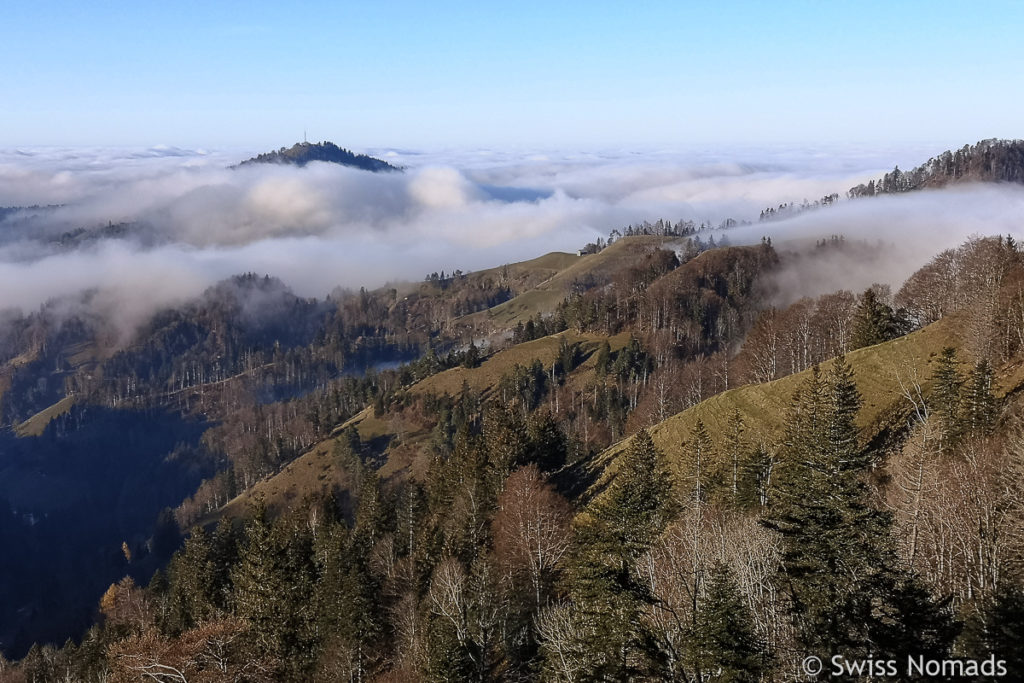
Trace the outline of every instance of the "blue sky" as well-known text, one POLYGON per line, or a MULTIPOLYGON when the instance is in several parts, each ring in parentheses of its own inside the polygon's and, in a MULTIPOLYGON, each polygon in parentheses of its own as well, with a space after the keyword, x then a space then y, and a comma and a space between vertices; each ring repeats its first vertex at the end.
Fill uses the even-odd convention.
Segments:
POLYGON ((516 2, 324 2, 295 7, 276 2, 29 2, 6 0, 0 49, 0 145, 153 145, 275 147, 299 139, 305 127, 311 139, 330 139, 353 148, 405 147, 588 148, 733 143, 880 143, 933 142, 940 146, 958 145, 987 137, 1023 137, 1024 104, 1019 82, 1024 71, 1024 3, 862 2, 516 2))

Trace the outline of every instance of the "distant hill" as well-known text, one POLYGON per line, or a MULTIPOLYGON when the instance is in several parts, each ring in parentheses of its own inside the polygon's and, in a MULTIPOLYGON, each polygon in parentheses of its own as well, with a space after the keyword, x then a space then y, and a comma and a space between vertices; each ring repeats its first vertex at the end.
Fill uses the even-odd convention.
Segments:
POLYGON ((852 198, 905 192, 968 182, 1001 182, 1024 183, 1024 140, 1006 140, 990 139, 981 141, 972 146, 966 145, 955 152, 948 150, 908 172, 902 171, 897 167, 879 179, 855 186, 848 191, 848 196, 852 198))
POLYGON ((331 142, 326 141, 318 143, 298 142, 290 148, 283 147, 276 151, 265 153, 241 162, 238 166, 269 163, 294 165, 302 167, 311 162, 318 161, 338 164, 372 172, 384 172, 401 171, 402 169, 377 158, 361 154, 356 154, 346 149, 339 147, 331 142))

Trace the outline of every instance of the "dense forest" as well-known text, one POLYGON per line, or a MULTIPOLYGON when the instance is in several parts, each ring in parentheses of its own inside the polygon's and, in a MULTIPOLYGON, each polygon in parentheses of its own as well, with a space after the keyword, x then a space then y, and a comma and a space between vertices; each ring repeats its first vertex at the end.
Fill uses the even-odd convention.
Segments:
POLYGON ((86 303, 51 302, 32 314, 4 313, 0 336, 0 529, 7 551, 0 559, 0 681, 781 681, 801 679, 804 658, 843 655, 848 679, 879 677, 859 663, 899 661, 898 679, 910 679, 905 658, 921 656, 922 678, 987 680, 1024 671, 1024 450, 1020 435, 1024 395, 1024 248, 1008 236, 976 237, 936 255, 895 289, 881 284, 795 299, 781 289, 787 270, 802 259, 874 258, 886 247, 837 236, 813 244, 729 246, 728 232, 682 220, 630 225, 572 255, 556 253, 479 272, 430 273, 420 282, 305 299, 271 276, 247 274, 220 283, 189 303, 158 312, 127 339, 86 303))

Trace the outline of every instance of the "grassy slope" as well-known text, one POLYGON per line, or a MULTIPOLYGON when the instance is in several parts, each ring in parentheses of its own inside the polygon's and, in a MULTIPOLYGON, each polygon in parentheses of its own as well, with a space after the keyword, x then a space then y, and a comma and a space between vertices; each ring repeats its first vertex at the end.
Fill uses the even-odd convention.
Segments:
MULTIPOLYGON (((319 443, 276 474, 230 502, 221 512, 230 516, 244 515, 250 501, 256 496, 261 496, 271 508, 283 508, 300 501, 309 493, 334 489, 343 491, 352 483, 333 456, 334 444, 346 427, 354 427, 369 450, 383 461, 378 473, 384 478, 410 476, 421 478, 425 476, 429 460, 427 450, 431 432, 430 428, 398 414, 374 415, 373 408, 367 408, 333 430, 329 438, 319 443)), ((410 392, 458 395, 464 383, 487 396, 496 388, 501 377, 517 363, 528 364, 537 359, 549 366, 556 357, 563 335, 571 343, 579 343, 583 360, 568 380, 573 383, 584 383, 593 376, 596 359, 595 351, 605 338, 594 334, 578 334, 568 331, 514 346, 497 353, 473 369, 453 368, 423 380, 410 387, 410 392)), ((608 338, 611 349, 616 350, 628 343, 628 333, 608 338)))
POLYGON ((73 396, 65 396, 64 398, 42 410, 18 425, 14 428, 15 434, 20 437, 33 436, 41 436, 49 422, 55 418, 69 411, 77 399, 73 396))
MULTIPOLYGON (((606 337, 591 333, 578 334, 570 330, 516 345, 496 353, 476 368, 469 369, 458 367, 444 371, 415 384, 410 390, 415 393, 427 393, 456 395, 460 392, 465 381, 473 390, 482 392, 486 395, 498 384, 502 376, 513 368, 515 364, 528 365, 537 358, 546 366, 550 366, 557 356, 563 337, 571 344, 578 343, 584 356, 589 357, 606 337)), ((628 335, 620 335, 609 340, 613 350, 620 348, 628 342, 628 335)))
MULTIPOLYGON (((887 343, 856 350, 847 355, 864 403, 856 420, 865 440, 872 438, 886 427, 904 420, 906 402, 900 387, 900 377, 906 385, 916 376, 927 389, 931 363, 945 345, 962 346, 955 323, 947 318, 925 329, 887 343)), ((697 420, 703 421, 716 444, 721 442, 730 416, 735 409, 742 415, 746 434, 758 434, 767 444, 781 436, 786 409, 796 389, 810 374, 810 370, 763 384, 744 385, 719 394, 650 428, 651 438, 677 469, 683 465, 682 443, 688 439, 697 420)), ((603 487, 609 476, 613 476, 617 459, 628 447, 630 438, 613 445, 594 462, 593 468, 602 474, 597 479, 596 487, 603 487)), ((826 374, 828 367, 826 363, 821 370, 826 374)))
POLYGON ((259 483, 248 491, 236 497, 203 523, 213 521, 223 515, 231 517, 243 517, 247 515, 250 502, 262 498, 271 510, 277 512, 299 503, 308 495, 336 490, 347 490, 352 484, 349 474, 342 468, 338 466, 333 453, 335 438, 331 438, 317 444, 305 454, 288 465, 276 475, 259 483))
MULTIPOLYGON (((911 410, 900 384, 909 385, 916 379, 928 393, 933 364, 942 349, 947 346, 958 347, 961 361, 967 360, 963 348, 963 329, 954 318, 947 318, 900 339, 851 352, 846 356, 853 369, 862 400, 858 421, 864 442, 869 443, 904 424, 911 410)), ((810 370, 763 384, 742 386, 717 395, 650 428, 652 438, 678 472, 685 468, 682 444, 688 439, 698 419, 703 421, 716 445, 721 443, 729 417, 737 408, 743 416, 747 435, 757 434, 769 445, 782 435, 786 410, 796 389, 811 374, 810 370)), ((600 491, 614 474, 618 457, 629 445, 628 439, 609 448, 593 463, 591 474, 596 482, 590 493, 600 491)), ((1001 396, 1013 390, 1024 381, 1024 368, 1006 368, 997 380, 996 395, 1001 396)), ((827 362, 822 368, 824 374, 830 366, 827 362)))
MULTIPOLYGON (((15 434, 20 437, 41 435, 51 420, 67 412, 78 399, 73 396, 65 396, 53 404, 39 411, 21 423, 14 426, 15 434)), ((64 354, 71 368, 71 373, 85 370, 94 370, 102 359, 109 355, 110 351, 103 351, 96 343, 80 343, 71 345, 64 349, 64 354)), ((0 398, 8 387, 10 375, 16 369, 38 359, 38 352, 31 352, 11 359, 0 370, 0 398)))
POLYGON ((580 257, 573 257, 573 261, 564 260, 565 267, 561 268, 548 279, 537 286, 510 300, 485 311, 478 312, 464 318, 463 323, 478 324, 488 321, 495 326, 514 326, 519 322, 524 322, 536 314, 552 312, 570 291, 574 283, 591 277, 599 280, 622 268, 631 259, 636 258, 675 239, 655 236, 634 236, 620 239, 599 253, 580 257))

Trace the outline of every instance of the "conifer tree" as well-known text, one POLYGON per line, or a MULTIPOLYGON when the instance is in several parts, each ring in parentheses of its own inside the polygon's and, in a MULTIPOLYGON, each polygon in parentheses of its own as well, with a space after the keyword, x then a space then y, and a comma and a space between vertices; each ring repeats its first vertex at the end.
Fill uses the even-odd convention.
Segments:
POLYGON ((212 545, 203 527, 195 527, 180 552, 175 555, 170 568, 171 614, 169 626, 171 631, 175 633, 189 629, 213 615, 216 601, 212 545))
POLYGON ((497 402, 490 402, 485 409, 482 424, 483 446, 492 469, 492 478, 497 482, 504 481, 513 469, 523 464, 528 459, 529 445, 526 422, 520 411, 515 410, 508 404, 503 405, 497 402))
POLYGON ((860 402, 849 367, 841 357, 834 363, 826 383, 816 370, 798 391, 788 417, 789 427, 782 454, 784 460, 763 523, 782 535, 784 580, 799 640, 809 654, 842 653, 848 657, 905 656, 907 652, 941 654, 947 650, 952 634, 948 615, 933 602, 916 577, 901 564, 891 534, 892 516, 874 507, 864 476, 869 464, 858 443, 854 421, 860 402))
POLYGON ((234 589, 233 600, 236 614, 248 622, 255 637, 259 655, 275 658, 296 675, 312 663, 311 625, 313 616, 312 591, 314 582, 312 540, 302 527, 290 519, 282 519, 272 526, 268 521, 265 507, 258 504, 246 529, 246 541, 230 574, 234 589))
POLYGON ((1009 672, 1017 672, 1024 671, 1024 650, 1020 647, 1024 639, 1024 591, 1019 586, 1010 584, 1005 586, 989 599, 981 615, 975 643, 971 643, 971 655, 980 659, 994 654, 997 659, 1006 660, 1006 667, 1009 672))
POLYGON ((937 417, 940 433, 940 448, 947 452, 956 446, 962 434, 962 393, 964 381, 959 372, 956 351, 953 347, 945 347, 940 354, 932 377, 934 384, 932 395, 932 412, 937 417))
POLYGON ((284 560, 281 552, 274 542, 265 507, 257 505, 252 519, 246 526, 246 538, 231 576, 234 589, 233 602, 236 614, 250 623, 257 637, 259 650, 271 655, 279 655, 282 647, 282 627, 285 617, 285 607, 283 603, 287 578, 284 574, 284 560))
POLYGON ((602 377, 606 375, 611 365, 611 351, 609 343, 607 341, 603 341, 598 350, 595 363, 595 371, 598 377, 602 377))
POLYGON ((368 467, 362 478, 362 484, 359 489, 359 499, 355 514, 354 530, 362 545, 370 548, 384 531, 387 510, 383 499, 377 472, 368 467))
POLYGON ((777 463, 776 455, 769 451, 765 444, 761 443, 754 448, 749 459, 743 466, 740 473, 740 483, 737 501, 741 506, 751 508, 764 507, 768 501, 768 492, 772 482, 772 476, 777 463))
POLYGON ((481 363, 480 353, 479 349, 472 340, 464 356, 462 363, 462 367, 469 369, 476 368, 481 363))
POLYGON ((316 617, 320 638, 331 645, 341 646, 349 655, 350 666, 348 673, 351 680, 366 680, 383 630, 382 609, 380 587, 367 566, 368 549, 365 533, 347 533, 343 525, 331 522, 318 536, 316 554, 319 577, 314 594, 316 617))
POLYGON ((727 564, 719 562, 712 569, 707 593, 697 612, 691 642, 692 652, 692 666, 697 680, 705 680, 740 683, 760 681, 767 664, 766 647, 751 627, 753 617, 727 564))
POLYGON ((897 337, 902 332, 900 322, 892 308, 879 299, 874 288, 868 288, 863 294, 854 315, 853 328, 850 347, 852 350, 881 343, 897 337))
POLYGON ((624 680, 643 671, 653 651, 652 640, 641 617, 644 608, 654 602, 648 586, 638 572, 638 561, 652 546, 676 514, 677 507, 672 494, 673 484, 659 452, 646 430, 641 430, 634 437, 622 460, 617 474, 605 495, 590 507, 586 522, 579 527, 566 576, 579 628, 580 647, 592 664, 595 680, 624 680))
POLYGON ((745 427, 743 418, 739 410, 735 409, 731 415, 728 422, 724 447, 726 456, 731 466, 731 473, 730 492, 733 505, 738 505, 741 473, 740 468, 740 458, 744 448, 743 437, 745 427))
POLYGON ((566 462, 568 449, 565 436, 562 432, 555 417, 548 410, 542 410, 533 414, 528 421, 529 451, 529 459, 537 464, 543 471, 552 472, 562 467, 566 462))
POLYGON ((984 359, 977 363, 971 372, 967 382, 967 391, 964 403, 963 430, 971 436, 986 434, 995 425, 997 414, 996 400, 993 393, 993 372, 990 364, 984 359))
POLYGON ((692 485, 689 491, 694 501, 699 504, 706 502, 710 478, 709 466, 712 460, 713 442, 702 420, 698 419, 691 431, 690 439, 683 444, 683 450, 686 455, 692 476, 692 485))

